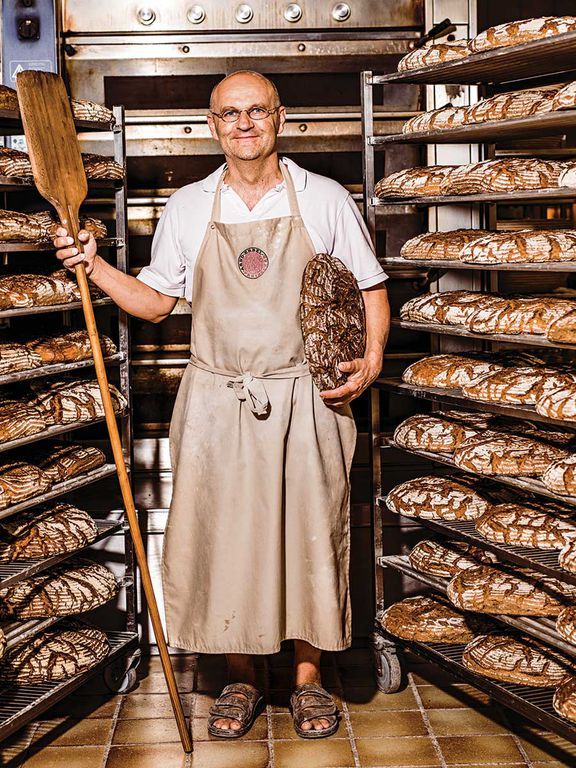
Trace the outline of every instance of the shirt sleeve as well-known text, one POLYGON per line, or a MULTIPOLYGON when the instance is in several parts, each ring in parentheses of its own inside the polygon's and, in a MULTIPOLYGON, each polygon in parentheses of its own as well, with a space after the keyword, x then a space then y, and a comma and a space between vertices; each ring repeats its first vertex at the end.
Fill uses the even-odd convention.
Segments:
POLYGON ((366 226, 355 203, 350 195, 348 195, 341 208, 337 218, 334 242, 333 255, 342 261, 356 277, 360 289, 366 289, 382 282, 388 277, 382 268, 375 255, 373 245, 366 226))
POLYGON ((174 297, 183 297, 185 293, 186 263, 185 256, 181 247, 179 235, 178 208, 176 201, 170 198, 167 203, 158 223, 153 239, 151 251, 151 263, 142 269, 137 276, 139 280, 163 294, 174 297))

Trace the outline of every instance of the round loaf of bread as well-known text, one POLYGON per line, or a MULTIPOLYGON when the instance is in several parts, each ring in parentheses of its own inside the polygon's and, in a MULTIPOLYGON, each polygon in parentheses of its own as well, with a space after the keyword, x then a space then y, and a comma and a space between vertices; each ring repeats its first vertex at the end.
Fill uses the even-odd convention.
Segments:
POLYGON ((393 436, 394 442, 406 449, 414 449, 436 453, 444 453, 451 454, 467 439, 478 434, 476 429, 462 425, 433 416, 421 415, 415 415, 402 422, 396 429, 393 436))
POLYGON ((576 81, 572 81, 556 92, 554 97, 552 106, 553 110, 572 109, 576 107, 576 81))
POLYGON ((561 386, 567 381, 572 381, 576 389, 576 382, 569 376, 553 369, 526 367, 509 367, 486 375, 463 386, 463 394, 471 399, 487 402, 495 402, 514 403, 526 405, 533 405, 542 397, 561 386))
POLYGON ((375 195, 381 199, 422 197, 433 196, 441 194, 441 183, 457 166, 432 166, 414 167, 401 170, 382 178, 375 186, 375 195))
POLYGON ((466 243, 462 248, 460 257, 463 262, 483 264, 518 263, 534 263, 572 261, 576 260, 576 230, 523 230, 514 232, 491 233, 466 243))
POLYGON ((425 131, 449 129, 462 125, 465 121, 466 107, 458 106, 453 106, 449 104, 443 107, 425 112, 410 119, 403 125, 402 132, 406 134, 425 131))
POLYGON ((96 538, 98 531, 93 519, 85 512, 69 504, 61 502, 26 511, 14 518, 0 520, 0 562, 10 562, 20 560, 42 559, 84 548, 96 538))
POLYGON ((559 557, 559 566, 572 573, 576 573, 576 541, 570 539, 565 545, 561 551, 559 557))
POLYGON ((568 454, 550 463, 543 473, 541 479, 545 487, 557 494, 565 496, 576 496, 576 454, 568 454))
POLYGON ((489 509, 480 517, 475 520, 475 528, 487 539, 498 543, 542 549, 561 549, 572 537, 576 537, 576 524, 570 520, 561 518, 533 507, 516 503, 509 503, 495 505, 489 509))
POLYGON ((542 160, 537 158, 507 158, 503 159, 488 160, 461 166, 451 172, 440 182, 440 194, 447 195, 481 194, 486 193, 520 191, 558 187, 561 173, 566 170, 566 164, 559 161, 542 160))
POLYGON ((5 375, 22 371, 38 368, 42 363, 41 357, 33 350, 24 344, 15 342, 5 342, 0 344, 0 375, 5 375))
POLYGON ((49 422, 42 411, 33 403, 26 402, 22 400, 16 401, 4 400, 0 405, 0 442, 7 442, 30 436, 43 431, 49 426, 49 422))
POLYGON ((0 465, 0 509, 4 510, 8 507, 44 493, 51 488, 53 481, 50 475, 37 466, 24 462, 13 462, 0 465))
POLYGON ((42 228, 32 215, 15 211, 0 209, 0 242, 30 242, 35 243, 40 241, 42 237, 42 228))
MULTIPOLYGON (((492 324, 486 322, 481 332, 488 333, 498 333, 515 335, 520 334, 531 334, 544 335, 552 324, 571 311, 574 305, 570 300, 547 298, 531 298, 513 299, 502 312, 495 314, 492 324)), ((470 329, 476 332, 480 330, 477 325, 477 318, 472 317, 470 323, 470 329)))
POLYGON ((101 630, 75 621, 70 621, 40 633, 7 653, 0 664, 0 679, 23 685, 32 685, 47 682, 60 682, 71 678, 93 667, 107 656, 110 649, 107 637, 101 630))
POLYGON ((557 616, 563 608, 576 598, 576 587, 566 584, 548 576, 526 569, 514 569, 502 566, 480 565, 460 572, 453 577, 447 587, 447 596, 454 605, 460 609, 490 614, 513 615, 557 616))
POLYGON ((391 634, 404 639, 426 642, 465 643, 469 642, 478 631, 485 631, 485 625, 477 618, 457 611, 442 597, 438 595, 429 595, 408 598, 396 603, 385 610, 378 618, 383 628, 391 634))
MULTIPOLYGON (((36 405, 48 422, 55 424, 64 424, 90 421, 104 416, 104 411, 99 386, 96 380, 79 380, 77 381, 57 381, 50 384, 47 388, 42 385, 37 389, 36 405)), ((125 398, 114 385, 108 384, 115 412, 121 412, 126 407, 127 403, 125 398)))
POLYGON ((576 30, 576 16, 544 16, 505 23, 490 27, 479 34, 470 41, 470 50, 475 53, 505 46, 517 45, 548 37, 554 36, 576 30))
POLYGON ((463 665, 474 672, 489 678, 506 682, 537 687, 552 687, 561 683, 569 673, 572 663, 569 658, 535 639, 521 635, 494 632, 486 635, 479 635, 470 642, 463 651, 462 658, 463 665))
POLYGON ((124 177, 124 172, 122 166, 112 157, 89 153, 82 153, 82 160, 87 178, 94 180, 100 179, 111 180, 122 180, 124 177))
POLYGON ((563 383, 551 391, 544 392, 535 402, 535 408, 536 412, 547 417, 565 421, 576 421, 576 382, 572 376, 564 375, 563 379, 563 383))
POLYGON ((101 123, 113 126, 115 122, 114 115, 112 111, 103 105, 91 101, 78 99, 71 99, 71 105, 75 121, 78 120, 101 123))
POLYGON ((556 620, 556 629, 559 634, 568 641, 576 644, 576 606, 571 606, 563 609, 558 616, 556 620))
POLYGON ((439 388, 461 388, 489 374, 504 370, 501 365, 485 360, 453 354, 434 355, 417 361, 406 368, 402 375, 402 379, 405 383, 416 385, 439 388))
MULTIPOLYGON (((27 349, 38 357, 42 364, 53 364, 85 360, 92 357, 92 353, 90 341, 87 331, 83 330, 78 330, 59 336, 38 338, 26 344, 27 349)), ((109 357, 117 352, 116 345, 107 336, 99 335, 102 352, 104 357, 109 357)))
POLYGON ((414 569, 420 572, 443 578, 450 578, 463 570, 475 567, 482 563, 496 562, 496 557, 481 548, 458 541, 439 542, 434 540, 423 540, 416 545, 408 555, 410 563, 414 569))
POLYGON ((542 475, 552 463, 565 457, 567 453, 562 449, 533 440, 529 438, 512 435, 499 435, 495 433, 491 435, 479 435, 465 441, 455 448, 454 457, 454 463, 461 469, 483 475, 495 476, 502 475, 516 477, 528 477, 542 475))
POLYGON ((448 260, 460 260, 461 254, 470 244, 488 235, 487 231, 471 229, 460 229, 451 231, 441 231, 427 232, 416 236, 405 242, 400 251, 400 256, 405 259, 422 260, 437 260, 441 261, 448 260))
POLYGON ((563 680, 557 688, 553 697, 553 706, 555 711, 563 717, 576 723, 576 677, 571 676, 563 680))
POLYGON ((31 578, 22 580, 0 591, 0 618, 23 620, 69 616, 92 610, 109 601, 117 594, 118 585, 114 574, 103 565, 83 559, 77 559, 59 565, 31 578))
POLYGON ((0 109, 18 113, 19 111, 19 105, 16 91, 15 90, 4 85, 0 85, 0 109))
POLYGON ((467 57, 470 53, 467 40, 460 39, 451 41, 447 40, 442 42, 430 42, 409 52, 398 62, 398 71, 402 72, 421 68, 444 62, 461 59, 467 57))
POLYGON ((576 344, 576 310, 564 314, 550 325, 546 331, 546 336, 549 341, 570 344, 576 344))
POLYGON ((559 89, 553 86, 503 93, 479 101, 466 108, 464 119, 466 124, 525 117, 536 114, 540 114, 551 111, 553 107, 553 100, 559 89))
POLYGON ((438 476, 426 476, 407 481, 395 487, 386 497, 386 505, 392 512, 415 518, 446 520, 473 520, 480 516, 489 508, 490 504, 470 486, 452 479, 438 476))
POLYGON ((48 445, 44 450, 40 449, 36 450, 33 455, 35 463, 50 477, 53 483, 59 483, 69 479, 93 470, 105 464, 106 460, 105 454, 96 447, 71 444, 53 444, 48 445))

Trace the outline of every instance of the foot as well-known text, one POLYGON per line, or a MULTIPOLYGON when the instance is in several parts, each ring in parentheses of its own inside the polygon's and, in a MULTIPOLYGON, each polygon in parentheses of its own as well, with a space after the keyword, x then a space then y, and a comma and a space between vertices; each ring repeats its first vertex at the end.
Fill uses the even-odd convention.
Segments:
MULTIPOLYGON (((295 651, 294 666, 294 681, 296 689, 302 685, 310 683, 321 686, 320 662, 321 656, 321 651, 308 643, 300 640, 294 640, 295 651)), ((324 717, 319 717, 301 722, 301 731, 320 731, 325 730, 333 726, 334 722, 333 717, 328 718, 324 717)))
POLYGON ((242 683, 237 683, 226 686, 210 710, 210 717, 208 723, 208 730, 211 735, 216 736, 234 738, 244 735, 251 727, 258 713, 262 698, 260 693, 253 685, 242 683))
POLYGON ((321 738, 332 735, 338 728, 338 710, 332 696, 317 683, 306 683, 296 687, 291 697, 290 704, 295 730, 298 736, 309 739, 314 738, 321 738))
MULTIPOLYGON (((320 731, 328 728, 332 725, 331 721, 324 717, 316 718, 302 722, 301 727, 302 731, 307 731, 311 730, 320 731)), ((321 680, 319 672, 318 674, 310 677, 312 678, 298 682, 296 687, 306 683, 313 683, 321 686, 321 680)), ((306 703, 306 698, 303 702, 306 703)))

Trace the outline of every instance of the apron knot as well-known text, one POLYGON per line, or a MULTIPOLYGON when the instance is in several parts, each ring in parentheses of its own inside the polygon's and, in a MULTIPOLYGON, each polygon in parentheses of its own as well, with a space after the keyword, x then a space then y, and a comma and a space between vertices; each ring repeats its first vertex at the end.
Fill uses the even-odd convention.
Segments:
POLYGON ((246 401, 251 411, 257 415, 266 415, 269 407, 269 399, 262 379, 256 379, 251 373, 245 373, 234 378, 228 381, 227 386, 233 388, 237 398, 241 401, 246 401))

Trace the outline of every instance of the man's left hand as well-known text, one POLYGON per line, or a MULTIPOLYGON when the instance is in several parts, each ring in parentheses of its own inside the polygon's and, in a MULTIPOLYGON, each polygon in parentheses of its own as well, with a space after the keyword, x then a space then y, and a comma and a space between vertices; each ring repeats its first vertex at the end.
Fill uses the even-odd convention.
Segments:
POLYGON ((339 363, 339 367, 342 372, 349 374, 346 383, 335 389, 322 391, 319 395, 329 407, 340 407, 359 397, 372 383, 380 375, 382 364, 382 355, 373 355, 362 358, 358 358, 351 361, 339 363))

